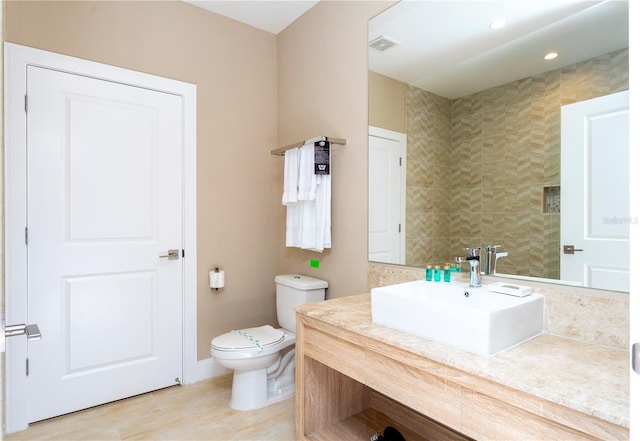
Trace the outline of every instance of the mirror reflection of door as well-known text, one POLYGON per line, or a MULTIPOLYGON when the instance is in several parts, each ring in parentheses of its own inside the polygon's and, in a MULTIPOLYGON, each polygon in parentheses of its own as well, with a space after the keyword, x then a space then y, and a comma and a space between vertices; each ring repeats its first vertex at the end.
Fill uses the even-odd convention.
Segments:
POLYGON ((585 286, 623 291, 629 291, 629 226, 631 221, 629 207, 629 92, 625 91, 568 105, 562 107, 561 150, 561 185, 562 191, 561 206, 561 279, 578 282, 585 286), (573 245, 573 249, 564 249, 573 245))
POLYGON ((406 135, 398 132, 374 127, 369 127, 369 134, 369 260, 380 261, 397 264, 405 264, 405 209, 406 175, 403 160, 406 156, 406 135))

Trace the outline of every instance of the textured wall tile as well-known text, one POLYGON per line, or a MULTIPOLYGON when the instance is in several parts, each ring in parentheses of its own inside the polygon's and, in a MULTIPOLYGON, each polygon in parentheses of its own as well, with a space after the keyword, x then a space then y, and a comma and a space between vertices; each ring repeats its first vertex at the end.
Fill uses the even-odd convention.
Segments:
POLYGON ((431 189, 424 187, 407 185, 406 196, 406 213, 425 212, 427 211, 427 207, 429 204, 428 200, 434 198, 431 194, 431 189))
POLYGON ((482 112, 475 112, 477 113, 465 114, 453 119, 451 136, 452 141, 456 141, 473 138, 482 135, 482 122, 483 116, 482 112))
POLYGON ((482 116, 482 136, 491 136, 504 133, 507 127, 507 122, 504 117, 506 110, 504 105, 501 107, 494 106, 490 109, 483 109, 482 116))
POLYGON ((406 170, 407 178, 407 184, 412 186, 423 187, 432 185, 432 176, 429 169, 431 165, 426 161, 410 160, 407 164, 406 170))
POLYGON ((476 187, 481 185, 481 174, 476 171, 481 163, 482 159, 482 139, 472 139, 470 140, 459 141, 453 143, 452 160, 451 188, 463 188, 476 187))
POLYGON ((505 209, 504 186, 489 187, 483 185, 481 194, 482 198, 481 203, 481 209, 482 213, 503 213, 505 209))
POLYGON ((443 248, 441 243, 447 244, 446 251, 450 240, 448 221, 448 214, 450 210, 451 160, 451 101, 411 86, 407 90, 407 119, 408 123, 407 168, 407 223, 406 227, 407 239, 405 260, 408 265, 417 265, 422 266, 443 248))
POLYGON ((428 142, 429 146, 428 151, 428 156, 427 160, 432 163, 438 164, 450 174, 451 169, 452 155, 452 149, 451 142, 447 140, 447 141, 438 140, 438 139, 429 138, 428 142))
POLYGON ((449 213, 451 204, 451 193, 449 189, 442 189, 434 188, 432 192, 434 197, 432 205, 430 208, 430 211, 441 213, 449 213))
POLYGON ((505 178, 508 176, 505 172, 507 167, 512 167, 512 164, 508 163, 504 158, 504 157, 495 161, 483 163, 478 169, 477 173, 479 173, 482 179, 482 187, 504 187, 507 182, 505 178))
POLYGON ((427 135, 421 135, 410 133, 408 133, 407 138, 407 158, 409 165, 413 160, 422 161, 427 161, 431 154, 429 150, 429 139, 427 135))
POLYGON ((547 265, 547 269, 548 273, 547 278, 560 279, 560 217, 560 213, 545 215, 545 237, 544 242, 549 245, 545 249, 545 258, 547 265))
POLYGON ((426 232, 427 230, 427 219, 428 213, 420 212, 415 213, 408 213, 406 217, 406 236, 407 240, 412 239, 423 238, 427 236, 426 232))
MULTIPOLYGON (((490 219, 484 216, 481 221, 473 222, 474 216, 483 216, 489 212, 501 217, 503 241, 513 250, 504 262, 505 272, 553 278, 559 271, 559 240, 555 231, 549 232, 550 220, 541 215, 543 202, 542 192, 545 185, 560 185, 560 106, 628 89, 628 50, 623 50, 579 63, 554 71, 523 79, 451 101, 410 86, 407 93, 408 111, 408 160, 419 157, 424 163, 409 170, 409 185, 422 191, 419 197, 408 196, 407 210, 422 211, 432 216, 439 212, 451 212, 451 250, 461 242, 477 237, 478 244, 494 242, 493 238, 500 238, 499 229, 489 226, 490 219), (433 165, 450 163, 450 176, 444 168, 433 165), (498 187, 505 188, 502 197, 497 193, 498 187), (433 195, 424 197, 423 193, 433 191, 433 195)), ((440 255, 438 249, 430 253, 440 255)))
POLYGON ((483 136, 481 140, 481 157, 482 163, 494 162, 504 160, 507 148, 505 131, 499 134, 483 136))
POLYGON ((481 112, 482 106, 482 102, 477 98, 476 94, 464 97, 458 98, 453 100, 451 108, 452 112, 452 117, 454 121, 458 115, 481 112))
POLYGON ((444 239, 446 244, 445 250, 448 250, 449 246, 450 227, 449 214, 445 213, 438 212, 436 213, 429 213, 426 231, 426 235, 431 238, 438 239, 444 239))

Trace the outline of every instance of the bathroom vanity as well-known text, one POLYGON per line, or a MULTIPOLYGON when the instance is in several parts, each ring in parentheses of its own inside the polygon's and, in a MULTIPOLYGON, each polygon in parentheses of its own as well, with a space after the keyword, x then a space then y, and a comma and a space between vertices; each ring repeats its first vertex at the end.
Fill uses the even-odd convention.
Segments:
POLYGON ((491 357, 478 355, 372 323, 370 296, 366 293, 297 307, 296 400, 296 440, 369 439, 376 432, 381 433, 387 425, 397 427, 407 440, 615 440, 629 440, 629 373, 627 352, 545 334, 491 357))

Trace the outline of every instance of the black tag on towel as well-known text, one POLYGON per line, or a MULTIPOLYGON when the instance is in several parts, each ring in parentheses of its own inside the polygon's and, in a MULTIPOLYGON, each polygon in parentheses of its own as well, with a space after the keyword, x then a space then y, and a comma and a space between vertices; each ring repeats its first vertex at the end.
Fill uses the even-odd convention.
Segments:
POLYGON ((330 143, 327 141, 319 141, 314 143, 315 149, 314 153, 315 171, 315 175, 330 175, 330 154, 331 156, 330 143))

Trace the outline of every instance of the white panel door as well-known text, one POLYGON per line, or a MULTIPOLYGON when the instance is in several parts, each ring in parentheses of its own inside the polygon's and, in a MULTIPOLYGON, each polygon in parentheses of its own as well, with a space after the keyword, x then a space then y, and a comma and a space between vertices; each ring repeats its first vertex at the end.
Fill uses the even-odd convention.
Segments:
POLYGON ((586 286, 597 288, 629 291, 629 100, 628 91, 614 94, 561 107, 562 122, 561 145, 561 246, 572 245, 578 250, 573 254, 567 254, 561 248, 561 279, 579 282, 586 286))
POLYGON ((28 109, 27 122, 28 317, 30 322, 39 324, 43 339, 28 346, 28 420, 36 421, 175 384, 182 378, 182 160, 182 102, 179 96, 42 68, 29 66, 27 70, 28 109), (169 249, 180 249, 176 260, 166 258, 169 249))
POLYGON ((401 133, 374 127, 369 127, 369 176, 368 185, 369 199, 368 252, 370 261, 398 264, 405 264, 405 219, 406 169, 402 161, 406 156, 406 135, 401 133))

